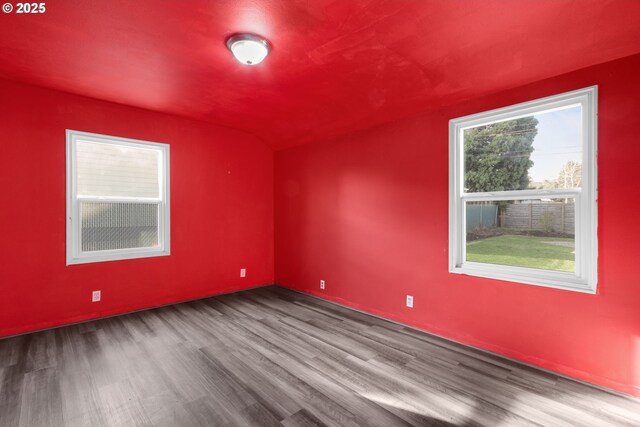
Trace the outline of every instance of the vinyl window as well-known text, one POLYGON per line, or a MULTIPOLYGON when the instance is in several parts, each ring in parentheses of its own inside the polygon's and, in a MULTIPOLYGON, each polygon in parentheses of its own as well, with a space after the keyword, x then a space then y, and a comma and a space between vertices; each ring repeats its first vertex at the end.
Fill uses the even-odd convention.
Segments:
POLYGON ((170 251, 169 214, 169 146, 165 144, 67 130, 66 148, 67 152, 67 264, 74 264, 169 255, 170 251))
POLYGON ((449 272, 591 293, 596 293, 597 277, 597 179, 596 175, 597 119, 597 86, 456 119, 450 121, 450 165, 449 272))

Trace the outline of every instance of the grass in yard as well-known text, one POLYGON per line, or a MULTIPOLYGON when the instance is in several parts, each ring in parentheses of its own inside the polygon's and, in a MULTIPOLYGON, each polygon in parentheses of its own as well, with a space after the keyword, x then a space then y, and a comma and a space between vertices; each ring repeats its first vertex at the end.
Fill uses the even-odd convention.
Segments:
POLYGON ((474 241, 467 242, 467 261, 514 266, 573 272, 575 270, 574 239, 515 235, 503 235, 474 241))

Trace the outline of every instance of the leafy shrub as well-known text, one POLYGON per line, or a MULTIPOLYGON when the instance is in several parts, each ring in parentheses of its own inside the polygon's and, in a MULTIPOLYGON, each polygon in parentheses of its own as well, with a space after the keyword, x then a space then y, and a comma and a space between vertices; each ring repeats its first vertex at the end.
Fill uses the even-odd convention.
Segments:
POLYGON ((540 225, 545 232, 553 232, 554 230, 555 216, 553 212, 551 212, 547 211, 542 214, 539 221, 540 225))

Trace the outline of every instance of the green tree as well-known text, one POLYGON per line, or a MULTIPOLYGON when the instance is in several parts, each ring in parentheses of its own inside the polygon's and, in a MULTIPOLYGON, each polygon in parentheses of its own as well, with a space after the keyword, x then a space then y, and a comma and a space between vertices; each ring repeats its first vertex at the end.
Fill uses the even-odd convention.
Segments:
POLYGON ((521 190, 527 188, 530 180, 527 174, 534 162, 529 159, 533 149, 533 141, 537 133, 538 120, 533 116, 476 127, 464 131, 464 159, 465 163, 464 186, 467 192, 480 192, 521 190))

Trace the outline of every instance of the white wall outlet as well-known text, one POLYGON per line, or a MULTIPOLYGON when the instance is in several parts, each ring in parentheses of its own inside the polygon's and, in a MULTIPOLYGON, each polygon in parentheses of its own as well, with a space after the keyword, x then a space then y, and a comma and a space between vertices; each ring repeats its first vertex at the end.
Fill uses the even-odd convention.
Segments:
POLYGON ((246 277, 246 268, 241 268, 240 271, 240 277, 246 277))
POLYGON ((410 308, 413 308, 413 304, 414 300, 413 301, 413 296, 409 295, 407 295, 406 298, 406 306, 410 308))
POLYGON ((324 290, 325 288, 325 282, 324 280, 320 280, 320 289, 324 290))
POLYGON ((96 290, 92 292, 92 302, 99 302, 101 299, 101 292, 100 290, 96 290))

